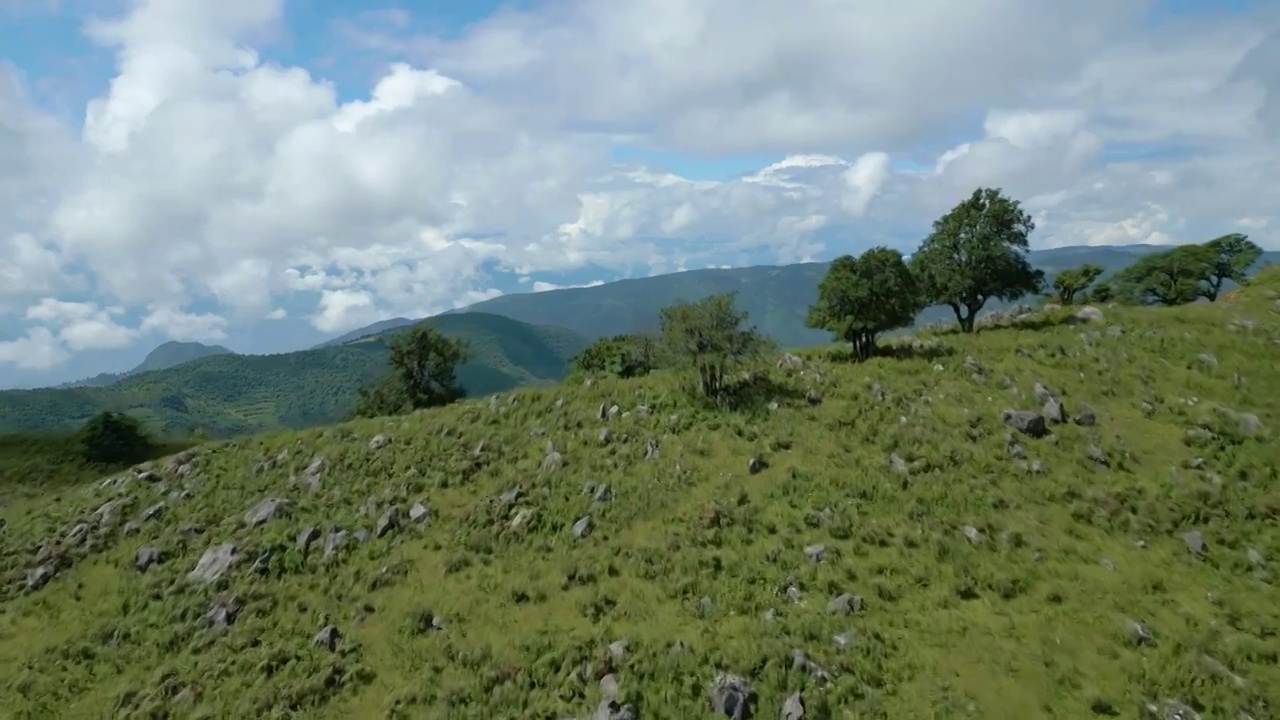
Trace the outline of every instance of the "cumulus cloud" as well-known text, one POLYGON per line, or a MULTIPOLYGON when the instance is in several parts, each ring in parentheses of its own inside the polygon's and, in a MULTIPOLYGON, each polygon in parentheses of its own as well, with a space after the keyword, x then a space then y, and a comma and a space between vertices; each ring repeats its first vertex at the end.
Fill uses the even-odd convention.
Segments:
POLYGON ((884 242, 909 248, 935 218, 979 185, 999 186, 1024 201, 1038 221, 1034 244, 1183 242, 1243 228, 1265 247, 1280 247, 1275 209, 1280 203, 1280 12, 1260 10, 1149 24, 1147 0, 1082 0, 1072 3, 779 0, 559 0, 498 12, 450 37, 416 36, 404 10, 333 18, 339 44, 331 52, 379 53, 384 65, 357 93, 323 76, 324 68, 276 62, 271 41, 292 32, 282 0, 136 0, 85 25, 85 36, 115 57, 112 76, 76 125, 39 110, 18 67, 0 65, 0 311, 26 321, 0 350, 0 362, 58 362, 67 352, 162 337, 222 341, 255 322, 309 323, 315 330, 336 334, 391 315, 422 316, 492 296, 539 272, 555 276, 524 283, 536 290, 598 278, 733 264, 818 259, 884 242), (697 177, 651 163, 614 163, 617 145, 644 147, 697 165, 729 152, 781 158, 736 176, 697 177))

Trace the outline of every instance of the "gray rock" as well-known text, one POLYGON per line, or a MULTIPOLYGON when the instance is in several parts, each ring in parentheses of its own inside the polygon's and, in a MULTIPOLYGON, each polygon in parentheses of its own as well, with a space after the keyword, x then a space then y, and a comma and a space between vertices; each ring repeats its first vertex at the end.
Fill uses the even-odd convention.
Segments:
POLYGON ((1198 556, 1204 556, 1207 552, 1207 545, 1201 533, 1197 530, 1192 530, 1182 534, 1181 536, 1188 550, 1198 556))
POLYGON ((218 580, 231 568, 238 558, 237 545, 228 542, 208 548, 202 555, 196 566, 187 576, 190 581, 208 584, 218 580))
POLYGON ((1199 353, 1197 357, 1198 362, 1210 367, 1218 367, 1218 360, 1214 355, 1207 353, 1199 353))
POLYGON ((1250 564, 1256 567, 1263 567, 1266 565, 1266 561, 1261 552, 1254 548, 1251 547, 1246 549, 1246 557, 1250 564))
POLYGON ((1067 413, 1061 401, 1055 398, 1051 398, 1044 405, 1042 412, 1046 419, 1055 423, 1064 423, 1067 419, 1067 413))
POLYGON ((609 700, 615 699, 619 691, 619 680, 616 674, 610 673, 602 677, 599 682, 599 686, 602 698, 609 700))
POLYGON ((980 543, 983 539, 983 533, 976 527, 969 525, 965 525, 962 529, 962 533, 970 542, 975 544, 980 543))
POLYGON ((229 594, 223 594, 214 599, 210 605, 204 617, 206 625, 212 629, 224 629, 234 624, 241 609, 241 604, 237 596, 229 594))
POLYGON ((355 531, 354 538, 356 542, 362 544, 367 543, 372 536, 369 530, 365 528, 360 528, 355 531))
POLYGON ((909 467, 907 462, 900 456, 896 453, 891 453, 889 459, 890 469, 894 472, 901 475, 905 475, 909 473, 909 467))
POLYGON ((302 486, 310 490, 314 491, 318 489, 327 469, 327 459, 323 456, 315 456, 309 463, 299 481, 302 486))
POLYGON ((1002 420, 1007 424, 1022 433, 1035 438, 1041 438, 1048 434, 1047 424, 1044 416, 1036 412, 1009 409, 1002 412, 1002 420))
POLYGON ((243 518, 245 524, 252 528, 260 526, 276 518, 289 506, 289 501, 281 498, 269 497, 259 501, 245 512, 243 518))
POLYGON ((863 606, 863 598, 858 595, 844 593, 832 599, 828 604, 828 611, 832 613, 841 614, 853 614, 861 611, 863 606))
POLYGON ((314 526, 308 526, 298 533, 296 537, 296 545, 298 549, 304 553, 308 552, 312 544, 319 539, 321 534, 318 528, 314 526))
POLYGON ((420 502, 415 502, 411 507, 408 514, 411 522, 418 523, 425 522, 428 518, 430 513, 426 506, 420 502))
POLYGON ((1077 311, 1072 317, 1079 322, 1085 322, 1102 323, 1105 319, 1104 315, 1101 310, 1093 306, 1084 306, 1077 311))
POLYGON ((657 440, 653 438, 649 438, 646 440, 645 453, 645 460, 653 460, 659 458, 659 450, 657 440))
POLYGON ((598 441, 602 446, 607 445, 611 442, 612 434, 608 427, 601 427, 598 434, 598 441))
POLYGON ((608 652, 611 659, 615 662, 621 662, 626 658, 629 647, 629 642, 625 639, 621 639, 611 643, 608 647, 608 652))
POLYGON ((384 512, 375 525, 375 533, 376 537, 380 538, 384 537, 391 532, 399 528, 400 524, 400 512, 399 507, 393 505, 384 512))
POLYGON ((134 566, 137 571, 142 572, 146 572, 152 565, 159 564, 162 558, 161 553, 156 547, 146 546, 139 549, 135 555, 134 566))
POLYGON ((26 576, 26 588, 31 591, 39 590, 50 582, 56 574, 56 568, 49 564, 42 564, 29 570, 26 576))
POLYGON ((1125 619, 1125 629, 1132 642, 1138 645, 1147 646, 1154 644, 1154 637, 1148 627, 1144 624, 1136 620, 1130 619, 1125 619))
POLYGON ((825 545, 821 544, 813 544, 804 548, 805 555, 813 562, 819 562, 824 558, 826 550, 825 545))
POLYGON ((378 434, 371 439, 368 445, 370 451, 376 451, 380 450, 387 445, 390 441, 388 437, 382 434, 378 434))
POLYGON ((1101 448, 1091 443, 1086 450, 1086 456, 1092 461, 1103 466, 1110 466, 1109 460, 1106 454, 1101 448))
POLYGON ((737 675, 721 672, 712 683, 708 694, 712 708, 716 714, 732 720, 748 720, 753 717, 754 707, 757 697, 754 690, 745 679, 737 675))
POLYGON ((541 467, 542 473, 550 473, 555 471, 563 466, 563 456, 558 451, 550 450, 544 458, 541 467))
POLYGON ((334 625, 326 625, 313 636, 312 642, 315 646, 324 648, 332 652, 336 650, 338 643, 341 638, 341 633, 334 625))
POLYGON ((784 702, 780 714, 780 720, 805 720, 806 714, 804 702, 801 693, 797 692, 788 697, 784 702))
POLYGON ((638 716, 636 708, 632 704, 619 705, 613 698, 604 698, 600 703, 592 717, 591 720, 637 720, 638 716))
POLYGON ((590 533, 593 528, 593 522, 590 515, 586 515, 575 521, 572 527, 572 532, 575 538, 580 539, 584 538, 590 533))
POLYGON ((604 483, 594 488, 592 495, 594 502, 599 503, 607 502, 613 498, 613 491, 610 484, 604 483))
POLYGON ((761 458, 757 456, 753 456, 748 462, 747 468, 749 475, 754 475, 758 474, 767 468, 767 463, 761 458))
POLYGON ((348 537, 348 531, 336 528, 332 528, 326 538, 324 550, 324 557, 330 557, 337 553, 346 545, 348 537))
POLYGON ((1051 400, 1057 399, 1057 393, 1041 383, 1038 382, 1033 385, 1032 394, 1037 402, 1043 404, 1047 403, 1051 400))

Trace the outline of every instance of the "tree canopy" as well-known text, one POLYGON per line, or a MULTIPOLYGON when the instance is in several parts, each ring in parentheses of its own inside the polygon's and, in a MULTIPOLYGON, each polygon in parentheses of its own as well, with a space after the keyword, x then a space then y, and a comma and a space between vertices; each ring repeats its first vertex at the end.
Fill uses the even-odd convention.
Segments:
POLYGON ((1115 288, 1120 298, 1126 302, 1136 304, 1178 305, 1193 302, 1207 292, 1205 282, 1209 276, 1214 260, 1214 252, 1206 245, 1181 245, 1167 251, 1144 256, 1136 262, 1117 273, 1115 277, 1115 288))
POLYGON ((418 325, 395 336, 389 344, 388 372, 360 389, 353 415, 367 417, 400 414, 419 409, 448 404, 463 397, 465 393, 456 378, 456 367, 467 359, 468 353, 465 343, 448 337, 434 328, 418 325))
POLYGON ((972 332, 976 315, 989 299, 1012 301, 1040 290, 1043 284, 1043 273, 1031 267, 1025 255, 1029 248, 1029 235, 1036 227, 1030 215, 1021 209, 1020 203, 1005 196, 999 189, 980 188, 934 223, 932 231, 911 258, 910 266, 917 279, 924 303, 947 305, 953 310, 963 332, 972 332))
POLYGON ((128 465, 148 459, 154 447, 151 438, 145 433, 137 419, 124 413, 105 411, 89 419, 78 432, 77 441, 81 456, 87 462, 104 465, 128 465))
POLYGON ((1217 299, 1226 281, 1241 283, 1246 281, 1248 271, 1257 261, 1262 254, 1262 248, 1248 239, 1247 235, 1236 233, 1221 236, 1205 244, 1212 254, 1204 282, 1203 296, 1213 302, 1217 299))
POLYGON ((817 302, 809 308, 806 326, 828 330, 838 339, 850 344, 855 358, 866 359, 875 352, 877 334, 910 325, 922 308, 918 283, 899 252, 885 247, 876 247, 857 257, 846 255, 834 260, 819 286, 817 302))
POLYGON ((771 346, 770 342, 754 328, 742 327, 748 316, 735 308, 736 293, 718 293, 696 302, 677 304, 662 309, 660 313, 662 350, 671 366, 695 371, 697 393, 708 398, 719 400, 727 388, 726 381, 729 372, 738 365, 760 355, 771 346))
POLYGON ((1054 277, 1052 283, 1055 299, 1063 305, 1070 305, 1074 303, 1078 295, 1082 293, 1102 275, 1105 270, 1100 266, 1089 262, 1079 267, 1062 271, 1054 277))

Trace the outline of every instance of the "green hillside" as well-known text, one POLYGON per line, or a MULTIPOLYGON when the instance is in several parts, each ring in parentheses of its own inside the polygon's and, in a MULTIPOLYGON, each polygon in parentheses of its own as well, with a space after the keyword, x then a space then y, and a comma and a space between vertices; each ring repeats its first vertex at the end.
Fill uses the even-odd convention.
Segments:
POLYGON ((0 683, 6 718, 724 718, 711 707, 740 699, 769 718, 982 718, 992 720, 1118 718, 1269 718, 1280 708, 1280 606, 1275 563, 1280 563, 1280 272, 1266 271, 1246 289, 1215 302, 1168 308, 1101 308, 1100 320, 1054 310, 968 335, 926 332, 863 364, 822 347, 757 368, 755 403, 733 412, 691 401, 682 376, 668 373, 528 389, 407 415, 218 442, 90 485, 47 492, 0 508, 0 683), (1065 405, 1068 421, 1035 429, 1047 393, 1065 405), (1028 411, 1022 433, 1006 410, 1028 411))
POLYGON ((197 342, 183 342, 171 341, 162 344, 149 353, 140 364, 127 372, 119 373, 101 373, 93 377, 59 385, 58 388, 97 387, 105 387, 131 376, 146 372, 166 369, 204 357, 233 353, 233 351, 219 345, 207 345, 197 342))
MULTIPOLYGON (((762 332, 786 347, 803 347, 828 341, 829 334, 804 327, 807 309, 816 300, 818 283, 827 272, 829 262, 773 266, 699 270, 614 282, 591 287, 506 295, 486 300, 458 311, 495 313, 533 324, 554 323, 571 329, 589 339, 646 329, 657 324, 658 309, 679 301, 694 301, 716 293, 739 290, 738 303, 762 332)), ((1102 266, 1108 275, 1131 264, 1144 254, 1167 249, 1157 246, 1069 247, 1030 252, 1030 263, 1051 277, 1061 271, 1089 263, 1102 266)), ((954 319, 950 309, 931 306, 917 318, 918 325, 954 319)), ((1280 252, 1265 253, 1262 263, 1280 261, 1280 252)), ((993 299, 986 310, 998 310, 1008 305, 993 299)))
MULTIPOLYGON (((386 368, 387 350, 380 336, 350 344, 276 355, 217 354, 161 370, 132 375, 105 387, 0 391, 0 432, 67 429, 103 410, 127 411, 143 420, 152 430, 168 434, 186 432, 199 428, 215 436, 275 427, 302 427, 337 421, 350 412, 359 387, 386 368)), ((465 339, 472 347, 473 361, 459 367, 459 379, 470 395, 484 395, 533 382, 559 380, 567 375, 569 358, 582 347, 583 341, 570 331, 554 327, 535 327, 501 316, 480 313, 428 319, 428 323, 450 336, 465 339)))

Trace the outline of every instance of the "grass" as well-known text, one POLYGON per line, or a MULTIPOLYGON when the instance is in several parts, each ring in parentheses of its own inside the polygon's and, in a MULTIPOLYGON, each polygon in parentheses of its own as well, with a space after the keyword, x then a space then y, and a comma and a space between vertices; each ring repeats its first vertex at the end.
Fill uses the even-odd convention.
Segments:
POLYGON ((416 414, 207 444, 182 472, 182 459, 154 464, 162 479, 49 490, 5 507, 0 560, 6 580, 0 614, 0 689, 8 717, 541 718, 588 716, 600 700, 599 677, 615 671, 621 696, 647 718, 711 718, 707 686, 722 670, 746 677, 758 695, 756 717, 774 717, 787 695, 802 690, 812 718, 1136 718, 1179 701, 1213 718, 1270 717, 1280 705, 1280 613, 1272 563, 1280 562, 1277 424, 1280 420, 1280 273, 1267 272, 1249 288, 1217 304, 1170 309, 1106 309, 1106 324, 1067 324, 1065 311, 971 336, 935 332, 862 365, 843 362, 835 349, 813 349, 799 369, 766 368, 775 390, 738 412, 714 411, 691 401, 675 374, 523 390, 416 414), (373 529, 386 508, 422 501, 432 517, 324 558, 322 537, 308 554, 295 539, 306 526, 373 529), (1059 392, 1069 412, 1091 405, 1097 425, 1053 424, 1050 438, 1008 437, 1004 408, 1039 409, 1030 394, 1037 381, 1059 392), (206 547, 237 542, 241 561, 210 587, 186 580, 206 547), (268 495, 292 500, 290 512, 255 529, 244 527, 243 512, 268 495), (72 542, 73 528, 111 498, 132 502, 119 518, 72 542), (211 601, 231 595, 242 605, 234 624, 220 632, 204 625, 211 601), (58 574, 39 591, 22 584, 45 544, 58 574), (135 552, 145 544, 162 550, 165 560, 143 574, 132 569, 135 552), (833 615, 827 602, 843 592, 863 597, 860 613, 833 615), (296 482, 317 455, 328 468, 314 492, 296 482), (126 535, 123 525, 163 498, 167 510, 126 535), (312 643, 326 623, 342 632, 334 652, 312 643), (1209 552, 1192 555, 1181 533, 1200 531, 1209 552), (827 675, 794 668, 794 650, 803 650, 827 675), (569 528, 588 512, 594 529, 579 541, 569 528), (587 484, 610 484, 613 498, 594 503, 587 484), (1137 643, 1129 620, 1149 629, 1153 642, 1137 643), (609 643, 626 639, 626 657, 611 659, 609 643), (1090 445, 1107 455, 1108 468, 1088 458, 1090 445), (821 563, 805 556, 814 543, 826 546, 821 563), (602 422, 598 408, 615 403, 621 412, 602 422), (525 495, 512 504, 499 497, 517 486, 525 495), (788 579, 803 595, 798 604, 785 595, 788 579), (765 460, 763 472, 747 472, 752 456, 765 460), (549 442, 562 462, 547 462, 549 442))

